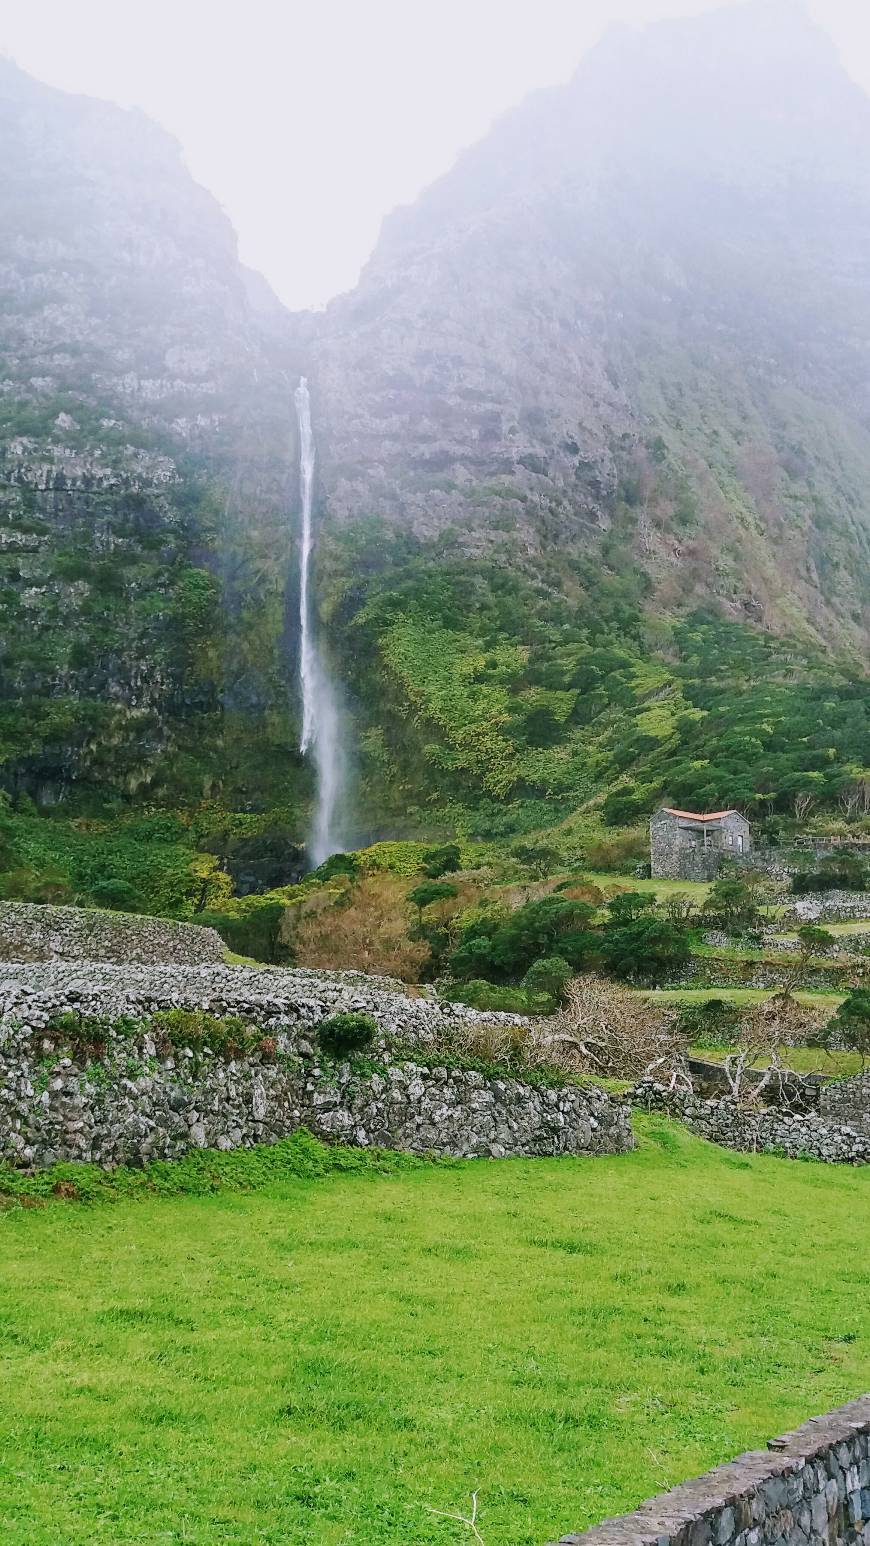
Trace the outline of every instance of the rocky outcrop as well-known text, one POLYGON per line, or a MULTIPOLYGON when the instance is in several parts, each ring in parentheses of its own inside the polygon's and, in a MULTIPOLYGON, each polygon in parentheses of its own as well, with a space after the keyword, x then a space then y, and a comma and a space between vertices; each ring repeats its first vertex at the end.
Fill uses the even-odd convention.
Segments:
POLYGON ((870 331, 870 287, 845 256, 864 238, 869 198, 856 170, 870 151, 870 104, 844 72, 828 39, 797 11, 762 2, 632 33, 614 33, 584 60, 570 84, 531 96, 413 205, 392 215, 356 292, 333 303, 313 345, 315 406, 321 429, 322 490, 327 510, 340 523, 374 512, 426 539, 451 529, 466 552, 540 552, 567 545, 575 555, 601 552, 600 534, 617 525, 620 542, 652 576, 661 603, 679 608, 713 596, 737 618, 857 641, 870 549, 870 440, 865 425, 870 331))
POLYGON ((270 705, 287 717, 283 680, 269 680, 284 649, 284 593, 293 532, 287 515, 293 450, 288 322, 282 334, 252 305, 229 222, 215 200, 189 178, 176 141, 138 112, 52 90, 0 59, 0 315, 0 552, 4 621, 0 708, 17 713, 18 733, 0 773, 7 787, 51 804, 85 783, 128 795, 158 783, 171 756, 175 788, 196 796, 217 776, 225 711, 259 718, 270 705), (257 651, 247 649, 251 608, 257 618, 257 651))

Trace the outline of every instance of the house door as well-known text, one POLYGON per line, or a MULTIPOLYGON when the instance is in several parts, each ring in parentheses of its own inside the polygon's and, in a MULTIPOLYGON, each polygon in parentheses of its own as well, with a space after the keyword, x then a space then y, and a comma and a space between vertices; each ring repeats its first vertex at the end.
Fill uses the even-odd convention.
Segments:
POLYGON ((738 852, 743 853, 744 849, 744 837, 742 833, 738 833, 736 838, 737 844, 738 852))

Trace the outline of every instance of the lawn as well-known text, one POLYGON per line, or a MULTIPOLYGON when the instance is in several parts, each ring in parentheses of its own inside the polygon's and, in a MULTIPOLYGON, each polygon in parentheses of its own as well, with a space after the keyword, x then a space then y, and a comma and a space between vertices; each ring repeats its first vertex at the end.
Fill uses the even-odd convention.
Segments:
POLYGON ((8 1546, 215 1546, 463 1546, 471 1532, 428 1510, 465 1511, 469 1492, 478 1488, 485 1546, 535 1546, 602 1518, 870 1388, 870 1300, 861 1222, 870 1203, 870 1172, 739 1155, 704 1145, 661 1117, 648 1117, 637 1154, 609 1159, 427 1164, 391 1175, 335 1174, 312 1180, 271 1178, 256 1192, 66 1204, 1 1212, 0 1321, 5 1368, 0 1395, 0 1526, 8 1546))
MULTIPOLYGON (((656 989, 636 990, 657 1001, 678 1005, 703 1002, 711 998, 721 999, 739 1005, 746 1005, 761 1002, 773 996, 775 989, 756 989, 721 986, 711 986, 700 988, 656 989)), ((833 1014, 846 995, 833 990, 815 991, 797 991, 793 996, 804 1004, 821 1006, 833 1014)))
MULTIPOLYGON (((783 1057, 789 1068, 798 1073, 816 1073, 832 1079, 860 1074, 865 1068, 859 1053, 845 1050, 834 1050, 829 1053, 825 1049, 806 1046, 797 1046, 784 1049, 783 1057)), ((710 1047, 700 1046, 691 1049, 692 1055, 700 1059, 722 1062, 728 1054, 737 1051, 736 1047, 710 1047)), ((758 1068, 768 1067, 770 1059, 762 1054, 753 1065, 758 1068)))

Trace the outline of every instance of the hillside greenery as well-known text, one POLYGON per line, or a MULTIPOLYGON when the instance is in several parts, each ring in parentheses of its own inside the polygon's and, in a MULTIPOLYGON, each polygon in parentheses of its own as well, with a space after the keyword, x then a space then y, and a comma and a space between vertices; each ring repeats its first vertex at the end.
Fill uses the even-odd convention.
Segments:
POLYGON ((561 549, 532 561, 505 543, 484 561, 458 555, 451 534, 427 544, 372 520, 329 532, 320 557, 319 581, 325 619, 358 707, 365 797, 410 801, 416 820, 439 818, 484 838, 547 827, 586 802, 603 799, 604 820, 621 827, 645 817, 663 797, 699 810, 738 805, 756 818, 789 818, 799 794, 832 814, 843 791, 870 766, 870 691, 860 670, 801 643, 761 632, 708 610, 685 617, 655 615, 648 602, 649 583, 640 567, 614 543, 584 557, 561 549))

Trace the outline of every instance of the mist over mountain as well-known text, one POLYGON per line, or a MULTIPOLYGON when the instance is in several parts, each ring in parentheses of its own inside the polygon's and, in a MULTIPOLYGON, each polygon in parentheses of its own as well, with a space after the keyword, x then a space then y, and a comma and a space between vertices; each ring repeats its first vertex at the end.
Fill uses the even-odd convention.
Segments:
POLYGON ((870 759, 866 671, 870 589, 870 102, 845 73, 829 40, 793 5, 763 0, 638 32, 617 29, 584 59, 569 84, 530 96, 413 205, 391 214, 357 289, 319 314, 291 316, 238 260, 234 235, 214 199, 190 180, 174 141, 140 114, 56 92, 0 62, 0 531, 4 622, 0 685, 3 785, 47 808, 128 810, 145 800, 186 810, 206 800, 232 811, 281 812, 282 832, 301 844, 313 790, 298 748, 298 451, 292 392, 301 373, 310 381, 316 451, 314 600, 320 647, 346 698, 359 831, 506 833, 542 828, 587 805, 616 822, 638 820, 660 797, 786 811, 801 789, 826 802, 870 759))
POLYGON ((635 32, 616 31, 585 59, 568 86, 538 93, 507 117, 415 205, 391 216, 357 292, 332 304, 317 362, 330 449, 323 480, 328 507, 344 518, 369 508, 429 534, 455 522, 469 546, 479 545, 488 526, 513 521, 525 544, 583 543, 612 521, 621 481, 642 480, 641 513, 631 540, 664 608, 712 596, 732 614, 854 645, 867 641, 870 332, 869 101, 846 75, 829 40, 792 5, 759 3, 635 32))

